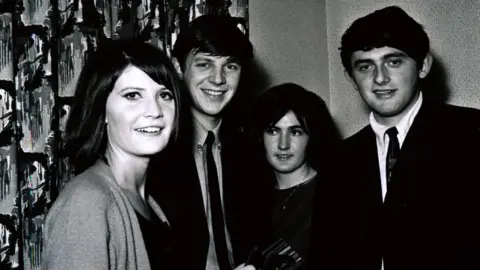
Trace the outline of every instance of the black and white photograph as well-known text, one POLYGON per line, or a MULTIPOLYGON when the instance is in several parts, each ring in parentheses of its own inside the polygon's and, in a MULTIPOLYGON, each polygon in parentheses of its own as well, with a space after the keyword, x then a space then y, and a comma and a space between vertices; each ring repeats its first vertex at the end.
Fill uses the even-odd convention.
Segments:
POLYGON ((198 270, 480 270, 480 177, 480 0, 39 0, 0 0, 0 270, 161 269, 198 270))

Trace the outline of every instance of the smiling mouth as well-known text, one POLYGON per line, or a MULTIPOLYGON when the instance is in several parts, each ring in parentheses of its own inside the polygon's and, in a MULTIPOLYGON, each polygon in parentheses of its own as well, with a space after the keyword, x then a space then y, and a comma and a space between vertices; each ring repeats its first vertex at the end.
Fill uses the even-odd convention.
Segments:
POLYGON ((378 97, 385 98, 390 97, 398 90, 396 89, 387 89, 383 90, 374 90, 373 93, 378 97))
POLYGON ((293 156, 294 155, 288 154, 279 154, 275 155, 277 158, 278 159, 282 161, 283 161, 287 160, 293 156))
POLYGON ((208 95, 213 96, 220 96, 226 93, 228 91, 219 91, 207 89, 202 89, 202 91, 208 95))
POLYGON ((396 91, 398 89, 377 89, 373 91, 375 94, 390 94, 396 91))
POLYGON ((164 128, 156 127, 147 127, 143 128, 139 128, 134 130, 142 133, 151 134, 155 134, 160 133, 160 131, 164 128))

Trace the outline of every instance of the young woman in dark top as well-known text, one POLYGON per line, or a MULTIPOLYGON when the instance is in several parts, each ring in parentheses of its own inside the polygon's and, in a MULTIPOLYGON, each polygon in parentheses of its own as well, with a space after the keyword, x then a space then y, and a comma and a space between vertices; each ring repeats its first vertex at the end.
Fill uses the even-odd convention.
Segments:
POLYGON ((309 253, 315 192, 316 188, 321 189, 323 181, 327 174, 329 158, 338 142, 339 137, 333 121, 324 102, 320 97, 298 85, 291 83, 286 83, 271 88, 264 92, 257 98, 253 110, 250 129, 250 133, 257 142, 260 150, 265 157, 266 166, 270 168, 266 181, 270 181, 270 190, 267 197, 270 221, 270 232, 272 240, 280 238, 286 242, 306 261, 309 253))
POLYGON ((75 92, 75 99, 69 117, 66 129, 67 144, 66 151, 74 170, 75 176, 64 188, 48 212, 45 224, 46 234, 44 257, 45 269, 176 269, 174 262, 170 226, 162 210, 145 187, 147 167, 151 159, 165 156, 172 142, 176 140, 179 129, 181 111, 180 82, 175 69, 167 56, 158 48, 143 42, 114 40, 100 43, 96 52, 88 56, 87 61, 81 72, 75 92))

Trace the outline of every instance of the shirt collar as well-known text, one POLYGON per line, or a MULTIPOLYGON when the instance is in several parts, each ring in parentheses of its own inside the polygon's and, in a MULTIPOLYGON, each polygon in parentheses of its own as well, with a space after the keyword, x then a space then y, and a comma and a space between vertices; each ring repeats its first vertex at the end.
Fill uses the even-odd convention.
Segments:
MULTIPOLYGON (((206 140, 208 133, 211 130, 207 130, 203 124, 194 116, 193 117, 193 138, 194 146, 197 147, 202 147, 204 144, 206 140)), ((222 120, 220 120, 219 124, 212 130, 211 131, 213 132, 215 136, 215 140, 214 145, 216 144, 220 147, 219 131, 221 126, 222 120)))
MULTIPOLYGON (((401 147, 411 126, 415 118, 418 113, 423 102, 422 92, 420 92, 418 98, 416 102, 404 116, 395 127, 397 128, 398 132, 398 138, 401 147)), ((369 116, 369 121, 372 128, 376 135, 377 140, 380 144, 380 147, 383 148, 385 147, 386 130, 390 128, 390 127, 381 124, 377 122, 373 115, 372 111, 369 116)))

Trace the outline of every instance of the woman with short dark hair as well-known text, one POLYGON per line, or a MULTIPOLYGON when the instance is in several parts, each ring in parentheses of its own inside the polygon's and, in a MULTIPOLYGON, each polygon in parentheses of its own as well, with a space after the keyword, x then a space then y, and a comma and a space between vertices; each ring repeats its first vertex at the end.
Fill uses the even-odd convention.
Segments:
POLYGON ((271 174, 270 193, 267 199, 269 206, 271 239, 282 238, 305 262, 308 256, 310 244, 315 192, 317 186, 321 186, 328 173, 329 161, 340 139, 333 121, 324 102, 320 97, 298 85, 291 83, 286 83, 271 88, 262 93, 257 99, 253 108, 250 133, 259 144, 258 147, 265 156, 266 166, 270 168, 271 174))

